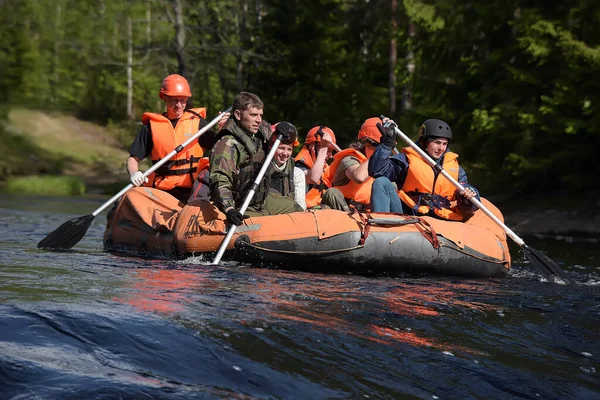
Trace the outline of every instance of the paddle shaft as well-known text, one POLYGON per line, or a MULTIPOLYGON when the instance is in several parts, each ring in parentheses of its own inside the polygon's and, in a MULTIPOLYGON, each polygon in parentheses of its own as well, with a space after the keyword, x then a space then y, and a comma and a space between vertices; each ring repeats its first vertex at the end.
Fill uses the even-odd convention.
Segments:
MULTIPOLYGON (((280 133, 277 137, 264 161, 262 166, 251 187, 239 211, 243 215, 247 209, 255 193, 267 170, 282 139, 282 135, 280 133)), ((237 228, 238 225, 232 224, 217 253, 211 265, 217 265, 220 261, 231 239, 237 228)))
MULTIPOLYGON (((462 185, 451 176, 424 151, 418 146, 396 126, 395 131, 396 135, 403 139, 409 146, 419 153, 420 156, 424 159, 438 172, 451 182, 457 189, 461 191, 465 189, 462 185)), ((478 199, 474 197, 468 200, 472 202, 483 212, 505 231, 508 236, 515 241, 515 243, 521 247, 525 245, 524 241, 482 204, 478 199)))
MULTIPOLYGON (((184 150, 189 145, 214 126, 221 118, 223 114, 230 111, 231 107, 230 106, 227 110, 220 113, 204 127, 197 132, 197 133, 181 144, 142 174, 146 177, 158 169, 176 155, 184 150)), ((135 186, 130 183, 91 214, 95 217, 107 208, 113 203, 135 186)))

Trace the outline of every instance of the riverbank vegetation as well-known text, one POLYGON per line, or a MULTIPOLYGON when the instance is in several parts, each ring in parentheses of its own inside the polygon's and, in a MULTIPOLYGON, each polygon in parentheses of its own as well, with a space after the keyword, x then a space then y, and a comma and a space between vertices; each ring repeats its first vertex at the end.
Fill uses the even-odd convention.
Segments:
POLYGON ((47 175, 42 177, 38 176, 14 177, 9 177, 5 184, 4 190, 9 193, 44 195, 63 196, 76 196, 85 194, 86 190, 85 185, 82 178, 70 176, 53 176, 47 175))
POLYGON ((272 122, 287 119, 298 126, 302 136, 315 124, 332 126, 342 147, 353 141, 363 119, 385 113, 396 120, 404 132, 414 138, 421 120, 433 117, 447 120, 456 134, 451 148, 459 153, 472 182, 484 192, 521 193, 590 190, 599 186, 599 168, 591 145, 600 139, 600 119, 600 3, 584 0, 553 3, 494 0, 487 2, 448 0, 359 1, 305 0, 294 1, 266 0, 81 1, 67 0, 43 1, 0 1, 0 98, 1 140, 0 178, 28 175, 90 175, 92 181, 122 175, 127 145, 136 133, 142 111, 163 111, 157 92, 163 77, 173 72, 186 76, 192 87, 194 105, 208 107, 209 119, 227 106, 241 89, 256 92, 266 102, 265 118, 272 122), (82 119, 109 128, 79 141, 90 130, 82 129, 82 119), (64 125, 56 127, 31 110, 59 115, 64 125))
POLYGON ((112 184, 128 182, 124 164, 128 154, 125 143, 132 140, 134 131, 127 137, 128 132, 121 128, 104 126, 80 120, 72 116, 57 112, 49 112, 20 108, 12 108, 6 117, 7 121, 0 132, 0 153, 4 155, 0 160, 0 176, 4 177, 5 189, 12 191, 23 189, 25 193, 74 195, 83 193, 85 185, 104 192, 103 187, 112 188, 112 184), (31 176, 32 179, 13 179, 31 176))

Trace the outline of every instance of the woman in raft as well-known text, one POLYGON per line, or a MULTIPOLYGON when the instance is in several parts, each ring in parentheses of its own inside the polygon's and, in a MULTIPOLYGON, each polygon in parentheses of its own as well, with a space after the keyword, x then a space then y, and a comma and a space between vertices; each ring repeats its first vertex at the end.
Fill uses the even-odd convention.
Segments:
MULTIPOLYGON (((306 210, 306 202, 305 198, 306 194, 305 174, 301 169, 295 166, 295 161, 292 157, 293 150, 299 143, 296 136, 291 140, 281 141, 277 149, 274 154, 269 170, 267 172, 267 179, 269 179, 269 191, 284 196, 292 198, 304 210, 306 210)), ((279 124, 287 124, 292 125, 284 120, 283 122, 272 125, 272 131, 274 132, 279 124)), ((276 138, 273 134, 271 140, 272 145, 276 138)))

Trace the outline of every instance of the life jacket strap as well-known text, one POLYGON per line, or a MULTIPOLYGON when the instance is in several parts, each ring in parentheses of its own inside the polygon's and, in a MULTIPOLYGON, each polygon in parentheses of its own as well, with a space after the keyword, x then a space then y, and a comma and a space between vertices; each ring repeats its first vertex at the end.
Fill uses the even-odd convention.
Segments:
POLYGON ((173 170, 169 169, 164 166, 155 171, 157 177, 158 176, 177 176, 181 175, 192 174, 196 172, 197 171, 197 167, 186 168, 173 170))
POLYGON ((412 209, 416 212, 420 206, 428 206, 431 210, 436 209, 447 209, 451 208, 451 204, 449 200, 444 197, 434 193, 423 193, 415 191, 411 192, 407 192, 407 195, 411 197, 415 201, 415 205, 412 209))
MULTIPOLYGON (((156 176, 168 176, 179 175, 192 174, 197 171, 197 167, 192 167, 191 165, 194 163, 198 163, 201 159, 201 157, 195 157, 193 156, 189 159, 182 159, 174 160, 158 168, 155 172, 156 176), (175 169, 171 169, 174 167, 179 167, 185 165, 190 165, 191 168, 175 169)), ((153 164, 160 160, 153 160, 153 164)))

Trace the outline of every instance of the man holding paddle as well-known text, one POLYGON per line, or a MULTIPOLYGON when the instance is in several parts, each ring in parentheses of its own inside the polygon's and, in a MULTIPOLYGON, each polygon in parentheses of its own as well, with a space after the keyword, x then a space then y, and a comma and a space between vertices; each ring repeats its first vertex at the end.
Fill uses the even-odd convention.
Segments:
POLYGON ((479 196, 477 190, 468 184, 466 172, 458 165, 458 154, 449 151, 448 146, 453 134, 447 122, 437 119, 427 119, 421 126, 419 132, 418 146, 444 170, 463 186, 462 190, 457 190, 450 181, 440 176, 438 171, 430 166, 415 150, 409 147, 403 149, 401 153, 391 156, 392 149, 396 147, 396 134, 392 129, 379 126, 383 134, 381 141, 369 163, 369 175, 376 178, 372 190, 371 204, 373 212, 389 212, 427 215, 442 219, 461 221, 467 220, 477 208, 469 199, 479 196))
MULTIPOLYGON (((198 176, 207 173, 208 159, 203 154, 214 145, 215 135, 211 130, 199 137, 198 141, 190 144, 171 160, 146 178, 139 169, 139 162, 149 156, 154 164, 201 129, 207 125, 205 108, 186 108, 188 99, 192 96, 188 82, 182 75, 173 74, 166 77, 163 81, 158 96, 165 102, 167 111, 163 114, 151 113, 144 113, 142 117, 143 125, 130 148, 130 154, 126 164, 126 168, 130 176, 131 183, 135 186, 145 185, 166 191, 185 204, 190 197, 194 183, 203 181, 198 176)), ((194 190, 196 197, 208 199, 208 187, 204 184, 204 192, 194 190)), ((229 116, 227 112, 220 117, 223 124, 229 116)))
MULTIPOLYGON (((211 152, 209 169, 211 201, 224 213, 231 224, 239 225, 243 223, 244 216, 238 211, 252 188, 255 192, 245 213, 246 216, 257 216, 285 214, 304 210, 291 198, 269 192, 269 179, 262 179, 254 189, 254 180, 262 166, 270 147, 271 125, 262 119, 264 104, 257 95, 247 92, 241 92, 234 99, 231 116, 221 129, 217 136, 217 141, 211 152)), ((294 126, 288 122, 283 121, 278 124, 274 133, 282 136, 281 142, 291 144, 297 139, 297 132, 294 126)))

